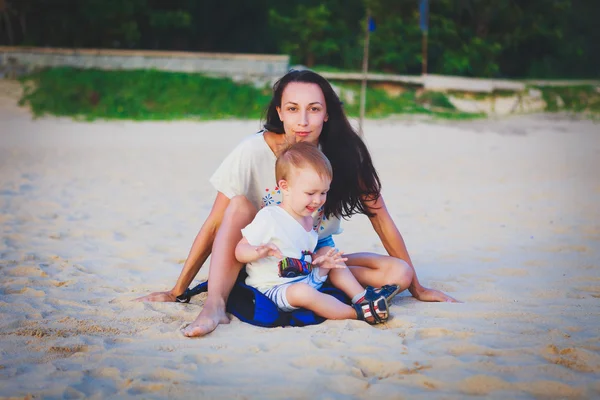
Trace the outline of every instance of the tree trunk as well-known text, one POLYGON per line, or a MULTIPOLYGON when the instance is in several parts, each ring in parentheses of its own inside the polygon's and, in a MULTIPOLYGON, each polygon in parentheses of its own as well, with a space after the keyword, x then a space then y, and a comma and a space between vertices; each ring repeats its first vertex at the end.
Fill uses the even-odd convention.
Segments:
POLYGON ((12 28, 9 15, 7 10, 5 9, 2 13, 5 22, 8 39, 8 42, 10 46, 14 45, 12 28))
POLYGON ((310 68, 311 68, 314 66, 315 60, 315 56, 313 52, 308 52, 306 60, 306 66, 310 68))
POLYGON ((23 38, 23 40, 26 36, 26 19, 25 14, 21 14, 19 18, 22 32, 23 38))

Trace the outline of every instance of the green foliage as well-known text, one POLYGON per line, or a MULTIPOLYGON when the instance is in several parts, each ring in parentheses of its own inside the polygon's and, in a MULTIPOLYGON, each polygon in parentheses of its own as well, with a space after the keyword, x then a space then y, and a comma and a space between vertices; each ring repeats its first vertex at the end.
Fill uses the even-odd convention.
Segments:
POLYGON ((91 120, 99 118, 108 119, 125 119, 146 120, 196 118, 204 119, 237 118, 260 118, 270 99, 270 90, 259 90, 251 85, 237 84, 228 79, 211 78, 196 74, 176 73, 148 70, 122 71, 82 70, 69 68, 53 68, 25 77, 23 80, 27 89, 21 103, 28 103, 37 117, 46 114, 83 118, 91 120))
POLYGON ((160 12, 154 12, 154 11, 149 14, 149 22, 152 27, 165 30, 171 28, 190 28, 192 19, 190 14, 186 12, 179 10, 174 11, 160 12))
MULTIPOLYGON (((423 113, 428 112, 425 108, 421 106, 415 101, 415 97, 413 92, 407 92, 395 98, 390 97, 384 90, 375 88, 368 87, 366 96, 367 100, 366 104, 365 113, 366 117, 371 118, 379 118, 392 115, 423 113)), ((354 104, 345 106, 346 110, 350 116, 358 117, 360 113, 360 105, 358 99, 361 87, 357 84, 354 90, 357 95, 357 100, 354 104)))
POLYGON ((314 65, 316 59, 324 57, 335 52, 339 51, 339 46, 329 35, 330 32, 329 21, 331 17, 331 12, 324 3, 314 7, 307 7, 303 5, 298 5, 292 16, 283 16, 274 10, 270 10, 270 20, 274 27, 278 32, 281 39, 281 47, 284 52, 292 55, 300 62, 310 67, 314 65))
MULTIPOLYGON (((407 90, 398 96, 390 96, 385 90, 367 86, 367 99, 365 112, 366 118, 383 118, 393 116, 398 116, 419 114, 434 117, 448 119, 465 119, 480 118, 484 114, 475 114, 458 112, 443 93, 427 92, 417 95, 417 90, 407 90)), ((341 92, 341 97, 344 102, 344 108, 348 115, 352 117, 359 117, 360 113, 360 106, 359 102, 360 84, 350 84, 346 83, 338 86, 341 92), (344 100, 349 94, 353 94, 353 101, 351 102, 344 100)))
MULTIPOLYGON (((251 85, 235 83, 228 79, 212 78, 198 74, 176 73, 148 70, 124 71, 85 70, 69 68, 52 68, 21 78, 25 89, 20 105, 29 104, 36 118, 47 114, 90 120, 101 119, 162 120, 183 119, 214 119, 233 118, 258 119, 263 116, 271 97, 271 88, 258 89, 251 85)), ((396 115, 419 114, 452 119, 472 118, 481 116, 457 112, 443 94, 426 92, 418 96, 415 90, 409 90, 396 97, 391 97, 383 89, 368 87, 366 116, 370 118, 381 118, 396 115)), ((357 117, 359 113, 359 103, 360 84, 345 84, 339 86, 343 100, 349 93, 354 93, 354 101, 346 101, 345 107, 348 115, 357 117)))
MULTIPOLYGON (((404 74, 420 74, 422 59, 422 33, 419 27, 418 0, 304 0, 300 2, 283 2, 279 0, 233 0, 211 1, 183 0, 79 0, 70 2, 41 0, 3 0, 8 10, 0 20, 0 45, 11 44, 50 47, 119 48, 255 53, 283 53, 291 55, 293 63, 329 66, 349 70, 361 70, 367 5, 378 27, 370 35, 370 70, 404 74)), ((598 18, 600 14, 600 0, 534 0, 526 1, 504 0, 430 0, 430 11, 428 41, 428 73, 486 77, 600 78, 600 62, 598 18)))
POLYGON ((445 109, 448 111, 457 110, 454 106, 449 100, 447 96, 443 93, 430 91, 428 92, 424 92, 415 100, 420 104, 432 108, 441 109, 445 109))
MULTIPOLYGON (((138 22, 136 18, 137 13, 144 9, 145 0, 135 0, 124 2, 117 0, 85 0, 85 6, 78 9, 80 15, 76 21, 68 22, 69 15, 65 14, 51 13, 60 19, 61 28, 57 28, 61 34, 67 37, 72 36, 77 46, 85 46, 87 42, 92 41, 98 43, 97 47, 133 47, 139 42, 141 35, 138 22)), ((55 37, 54 40, 61 41, 60 37, 55 37)))
POLYGON ((539 88, 542 92, 543 98, 547 105, 546 110, 551 112, 564 111, 579 112, 595 114, 600 114, 600 93, 596 87, 592 86, 568 86, 566 87, 545 87, 539 88))
POLYGON ((334 72, 351 73, 360 73, 361 71, 357 69, 352 71, 345 69, 337 67, 325 65, 317 65, 313 67, 310 69, 318 73, 334 72))
POLYGON ((418 14, 413 12, 411 16, 404 18, 395 15, 383 16, 377 19, 378 21, 376 31, 371 33, 370 38, 370 64, 373 69, 386 72, 413 73, 420 70, 421 66, 421 33, 418 23, 418 14))

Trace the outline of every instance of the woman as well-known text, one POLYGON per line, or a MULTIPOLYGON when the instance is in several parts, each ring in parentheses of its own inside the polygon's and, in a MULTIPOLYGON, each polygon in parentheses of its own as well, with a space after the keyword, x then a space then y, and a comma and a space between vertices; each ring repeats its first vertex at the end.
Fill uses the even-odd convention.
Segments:
POLYGON ((274 86, 274 94, 267 110, 265 131, 244 140, 223 162, 210 180, 218 192, 211 211, 195 239, 181 273, 174 287, 170 291, 153 293, 136 300, 143 301, 175 301, 189 286, 208 256, 212 254, 209 272, 208 296, 203 309, 195 321, 182 332, 187 336, 200 336, 211 332, 220 324, 230 323, 225 308, 226 300, 243 265, 235 259, 234 250, 241 237, 241 229, 251 222, 259 208, 277 203, 281 198, 275 183, 275 157, 281 150, 298 141, 317 142, 332 164, 334 178, 324 207, 314 214, 314 225, 319 235, 317 254, 325 253, 335 245, 330 235, 339 233, 339 218, 361 213, 369 217, 389 256, 367 253, 346 254, 348 266, 361 284, 380 287, 386 284, 397 284, 401 290, 408 289, 414 297, 422 301, 456 301, 440 291, 423 287, 419 282, 402 237, 387 210, 380 192, 381 185, 365 144, 352 128, 343 110, 341 102, 329 83, 321 76, 311 71, 289 71, 274 86))

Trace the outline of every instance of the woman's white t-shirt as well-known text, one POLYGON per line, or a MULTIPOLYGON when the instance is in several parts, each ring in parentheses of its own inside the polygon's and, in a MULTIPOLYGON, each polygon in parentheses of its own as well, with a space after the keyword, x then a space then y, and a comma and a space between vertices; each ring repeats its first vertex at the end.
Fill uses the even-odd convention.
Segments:
MULTIPOLYGON (((224 160, 209 180, 215 189, 229 198, 239 195, 243 195, 259 210, 267 206, 280 204, 282 199, 281 192, 277 186, 275 174, 275 167, 276 157, 264 139, 262 131, 243 140, 224 160)), ((321 207, 313 213, 313 229, 317 232, 319 240, 333 234, 338 234, 342 231, 339 218, 332 216, 328 218, 323 215, 323 207, 321 207)))

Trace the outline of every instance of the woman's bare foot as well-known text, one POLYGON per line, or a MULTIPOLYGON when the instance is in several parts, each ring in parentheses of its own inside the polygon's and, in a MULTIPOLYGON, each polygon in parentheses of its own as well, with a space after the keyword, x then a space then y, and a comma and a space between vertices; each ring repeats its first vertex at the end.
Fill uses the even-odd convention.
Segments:
POLYGON ((193 323, 182 329, 182 333, 187 337, 197 337, 206 335, 215 330, 219 324, 229 324, 230 320, 225 311, 225 304, 222 300, 219 305, 212 306, 206 303, 204 307, 193 323))

